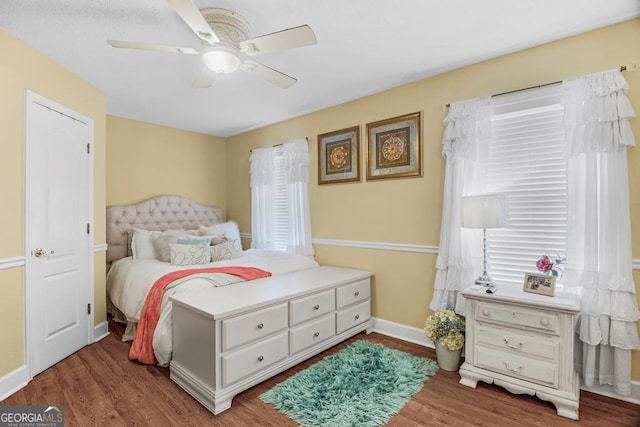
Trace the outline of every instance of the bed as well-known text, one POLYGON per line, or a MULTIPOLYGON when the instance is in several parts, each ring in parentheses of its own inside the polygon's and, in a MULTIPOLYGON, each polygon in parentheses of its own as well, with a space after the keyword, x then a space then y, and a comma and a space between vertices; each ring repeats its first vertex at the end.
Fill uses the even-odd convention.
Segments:
MULTIPOLYGON (((290 255, 272 251, 242 250, 237 224, 224 221, 224 212, 220 207, 205 206, 182 196, 173 195, 155 197, 137 204, 106 207, 107 234, 107 289, 108 311, 114 319, 127 325, 122 340, 129 341, 135 338, 143 307, 150 290, 159 279, 170 273, 203 268, 247 267, 260 269, 274 276, 318 267, 318 263, 309 257, 290 255), (215 261, 206 263, 204 257, 208 253, 215 261)), ((158 365, 165 366, 171 361, 172 347, 172 296, 188 294, 209 288, 230 286, 241 281, 239 277, 224 273, 198 273, 174 281, 166 286, 162 295, 158 322, 153 333, 153 352, 158 365)))

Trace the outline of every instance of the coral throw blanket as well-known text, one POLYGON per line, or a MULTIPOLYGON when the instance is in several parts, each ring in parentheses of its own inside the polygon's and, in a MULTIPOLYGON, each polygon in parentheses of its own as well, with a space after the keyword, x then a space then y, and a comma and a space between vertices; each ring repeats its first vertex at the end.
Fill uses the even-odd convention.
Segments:
POLYGON ((247 281, 271 276, 271 273, 261 269, 252 267, 210 267, 212 268, 189 269, 172 272, 160 277, 153 285, 146 299, 142 309, 135 336, 129 355, 129 360, 137 360, 143 363, 150 364, 158 364, 153 349, 153 336, 159 319, 163 294, 166 287, 174 281, 191 275, 207 273, 224 273, 236 276, 247 281))

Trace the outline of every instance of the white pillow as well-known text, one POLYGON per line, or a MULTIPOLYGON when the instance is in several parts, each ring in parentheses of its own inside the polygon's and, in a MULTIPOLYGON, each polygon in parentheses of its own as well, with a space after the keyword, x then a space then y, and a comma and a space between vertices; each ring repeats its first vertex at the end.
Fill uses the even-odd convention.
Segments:
POLYGON ((183 266, 209 264, 211 257, 208 244, 192 245, 194 244, 170 244, 171 252, 171 265, 183 266))
POLYGON ((227 240, 219 244, 211 246, 211 261, 214 262, 218 261, 235 259, 241 257, 243 254, 241 245, 240 240, 236 239, 232 240, 228 239, 227 240))
POLYGON ((178 243, 179 239, 187 237, 187 232, 184 230, 177 229, 179 230, 167 230, 154 237, 152 240, 152 242, 156 251, 157 259, 164 262, 170 262, 171 258, 171 251, 170 244, 174 243, 178 243))
POLYGON ((132 248, 132 256, 134 260, 139 259, 157 259, 158 255, 155 249, 153 241, 162 234, 160 231, 152 231, 136 229, 133 234, 131 246, 132 248))
POLYGON ((240 241, 240 235, 237 223, 231 221, 219 224, 216 224, 212 226, 200 226, 198 230, 198 234, 202 236, 207 236, 216 237, 220 236, 225 235, 231 240, 236 240, 240 241))

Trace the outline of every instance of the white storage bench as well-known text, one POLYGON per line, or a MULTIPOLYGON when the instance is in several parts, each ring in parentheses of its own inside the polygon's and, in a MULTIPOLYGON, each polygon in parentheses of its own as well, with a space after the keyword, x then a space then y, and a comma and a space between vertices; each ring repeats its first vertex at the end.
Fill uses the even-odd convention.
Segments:
POLYGON ((370 272, 336 267, 325 266, 306 270, 171 297, 173 304, 173 355, 170 367, 170 378, 216 415, 229 408, 235 395, 309 358, 362 331, 371 332, 373 324, 370 312, 370 272))

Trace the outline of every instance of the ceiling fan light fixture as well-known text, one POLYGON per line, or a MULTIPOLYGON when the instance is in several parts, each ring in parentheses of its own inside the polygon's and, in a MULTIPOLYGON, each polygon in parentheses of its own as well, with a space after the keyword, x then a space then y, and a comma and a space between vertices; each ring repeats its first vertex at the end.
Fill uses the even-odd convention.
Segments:
POLYGON ((235 72, 238 68, 240 64, 240 60, 234 53, 221 49, 211 49, 203 53, 203 60, 206 66, 214 72, 223 74, 235 72))

